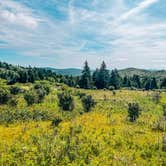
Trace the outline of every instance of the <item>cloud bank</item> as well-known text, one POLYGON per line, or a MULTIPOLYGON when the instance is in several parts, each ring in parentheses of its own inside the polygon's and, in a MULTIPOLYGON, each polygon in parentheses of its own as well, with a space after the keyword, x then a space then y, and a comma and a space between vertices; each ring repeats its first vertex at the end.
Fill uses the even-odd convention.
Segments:
MULTIPOLYGON (((4 54, 4 50, 12 50, 13 54, 12 58, 14 59, 17 55, 27 58, 38 59, 38 63, 35 62, 32 64, 40 66, 40 62, 44 61, 46 66, 53 66, 62 68, 67 67, 81 67, 83 62, 87 59, 92 67, 94 68, 100 64, 102 60, 105 60, 109 68, 121 68, 130 67, 166 69, 166 58, 165 54, 166 50, 166 18, 162 16, 165 14, 162 7, 164 5, 164 1, 160 0, 138 0, 134 2, 129 0, 94 0, 90 1, 74 0, 50 0, 41 2, 40 0, 6 0, 0 2, 0 59, 2 54, 4 54), (162 15, 157 15, 157 10, 164 13, 162 15)), ((21 64, 21 60, 17 62, 21 64)))

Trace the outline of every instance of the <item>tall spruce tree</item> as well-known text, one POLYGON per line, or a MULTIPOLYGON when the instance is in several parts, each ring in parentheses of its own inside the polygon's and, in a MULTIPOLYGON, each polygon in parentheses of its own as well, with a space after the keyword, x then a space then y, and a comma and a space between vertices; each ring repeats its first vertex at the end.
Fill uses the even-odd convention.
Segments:
POLYGON ((96 88, 98 88, 98 84, 99 78, 98 79, 99 75, 99 69, 98 68, 93 72, 92 79, 93 83, 96 88))
POLYGON ((165 78, 161 80, 160 88, 166 88, 166 78, 165 78))
POLYGON ((158 89, 158 87, 157 83, 156 78, 152 78, 151 80, 150 89, 158 89))
POLYGON ((133 86, 137 88, 141 88, 141 83, 140 76, 138 75, 133 75, 132 82, 133 80, 133 86))
POLYGON ((92 80, 91 76, 91 72, 89 66, 88 67, 88 63, 86 60, 84 66, 82 73, 79 83, 80 87, 86 89, 90 89, 91 87, 91 81, 92 83, 91 79, 92 80))
POLYGON ((109 82, 109 71, 107 69, 105 62, 103 61, 97 75, 96 86, 98 89, 108 88, 109 82))
POLYGON ((110 80, 110 85, 115 87, 115 89, 119 89, 121 86, 121 78, 117 70, 117 69, 113 70, 112 69, 110 80))

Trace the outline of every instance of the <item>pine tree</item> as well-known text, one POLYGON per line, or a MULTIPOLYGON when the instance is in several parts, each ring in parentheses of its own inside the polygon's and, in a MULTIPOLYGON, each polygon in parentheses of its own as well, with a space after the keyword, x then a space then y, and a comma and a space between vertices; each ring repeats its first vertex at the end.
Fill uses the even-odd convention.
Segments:
POLYGON ((132 82, 133 80, 133 86, 137 88, 141 88, 141 81, 139 75, 133 75, 132 82))
POLYGON ((125 76, 123 79, 123 86, 126 87, 131 87, 131 81, 129 77, 125 76))
POLYGON ((110 85, 115 87, 115 89, 119 89, 121 86, 121 78, 117 70, 117 69, 113 70, 112 69, 110 80, 110 85))
POLYGON ((158 87, 157 83, 156 78, 152 78, 151 80, 150 89, 158 89, 158 87))
POLYGON ((162 88, 166 88, 166 78, 164 78, 161 82, 160 88, 161 87, 162 88))
POLYGON ((88 63, 89 62, 85 61, 84 70, 83 68, 82 74, 80 79, 79 84, 81 88, 87 89, 91 88, 91 79, 92 81, 91 77, 91 73, 90 69, 88 65, 88 63))
POLYGON ((97 77, 96 85, 98 89, 108 88, 109 82, 109 71, 107 69, 105 62, 103 61, 99 70, 97 77))
POLYGON ((96 85, 98 85, 99 77, 98 79, 99 75, 99 69, 98 68, 93 72, 92 79, 93 83, 95 87, 99 87, 96 85))

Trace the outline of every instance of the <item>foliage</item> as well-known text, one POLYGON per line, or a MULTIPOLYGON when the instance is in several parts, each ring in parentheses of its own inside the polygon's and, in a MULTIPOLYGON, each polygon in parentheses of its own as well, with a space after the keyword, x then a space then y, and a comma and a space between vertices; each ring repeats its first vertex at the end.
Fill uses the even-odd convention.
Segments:
POLYGON ((82 73, 79 83, 80 87, 86 89, 90 89, 91 87, 91 81, 92 83, 91 77, 91 73, 90 69, 88 65, 88 63, 89 62, 85 61, 85 65, 83 70, 82 73))
POLYGON ((128 108, 128 115, 131 122, 137 121, 136 120, 138 117, 139 119, 139 116, 141 112, 141 111, 140 107, 138 103, 129 103, 128 108))
POLYGON ((157 105, 160 101, 161 97, 159 93, 160 92, 156 92, 152 94, 152 99, 157 105))
POLYGON ((16 95, 20 93, 22 91, 20 87, 16 86, 11 86, 10 88, 10 92, 11 94, 16 95))
POLYGON ((28 105, 29 106, 37 102, 37 95, 34 91, 30 90, 32 91, 29 91, 24 94, 24 98, 26 101, 28 105))
POLYGON ((65 91, 61 93, 58 93, 59 105, 63 110, 68 111, 72 111, 74 108, 74 100, 72 96, 68 91, 65 91))
POLYGON ((1 87, 3 88, 1 88, 0 86, 0 104, 7 104, 7 103, 11 97, 9 90, 6 88, 1 87))
POLYGON ((36 110, 31 111, 29 110, 13 110, 9 109, 11 110, 5 110, 1 111, 0 122, 2 124, 10 124, 16 122, 20 122, 33 121, 31 120, 35 121, 38 121, 51 120, 53 115, 49 112, 48 111, 36 110))
POLYGON ((84 96, 82 99, 82 104, 85 112, 89 112, 91 109, 92 108, 95 106, 95 102, 91 95, 87 95, 89 96, 84 96))

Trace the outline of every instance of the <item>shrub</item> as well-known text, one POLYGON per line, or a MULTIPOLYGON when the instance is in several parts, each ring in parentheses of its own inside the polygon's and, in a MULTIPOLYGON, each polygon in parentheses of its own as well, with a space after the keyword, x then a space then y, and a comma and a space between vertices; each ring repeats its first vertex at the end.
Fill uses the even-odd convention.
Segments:
POLYGON ((137 118, 139 117, 141 110, 138 103, 129 103, 128 108, 128 115, 131 122, 136 121, 137 118))
POLYGON ((166 135, 163 135, 162 140, 162 151, 166 152, 166 135))
POLYGON ((153 93, 152 98, 152 99, 157 105, 160 101, 161 97, 159 93, 157 92, 155 93, 153 93))
POLYGON ((112 91, 116 89, 115 88, 114 86, 109 86, 109 88, 108 89, 112 91))
POLYGON ((62 121, 62 119, 58 117, 56 119, 55 117, 52 121, 52 126, 58 126, 62 121))
POLYGON ((17 86, 11 86, 10 89, 10 93, 14 95, 16 95, 21 92, 21 89, 17 86))
POLYGON ((91 108, 95 106, 95 102, 91 95, 87 95, 89 96, 84 96, 82 99, 82 104, 85 112, 89 112, 91 109, 91 108))
POLYGON ((78 98, 81 98, 87 95, 85 94, 87 93, 85 93, 78 91, 76 95, 80 97, 78 98))
POLYGON ((34 87, 35 90, 40 90, 38 89, 45 91, 45 93, 47 96, 50 92, 50 87, 49 86, 45 84, 37 83, 34 87))
POLYGON ((64 91, 64 92, 58 94, 59 104, 59 105, 63 110, 68 111, 72 111, 74 108, 74 100, 70 93, 68 91, 64 91))
POLYGON ((9 100, 11 97, 11 95, 8 89, 4 88, 0 88, 0 104, 6 104, 9 100))
POLYGON ((164 104, 162 105, 163 111, 163 115, 166 119, 166 104, 164 104))
POLYGON ((29 91, 24 94, 24 98, 26 101, 28 105, 29 106, 37 102, 38 98, 38 97, 34 91, 29 91))
POLYGON ((32 112, 32 116, 33 120, 39 121, 41 120, 45 121, 43 120, 50 120, 51 118, 52 117, 50 112, 48 111, 35 110, 33 111, 32 112))
POLYGON ((46 91, 43 89, 37 89, 36 92, 37 97, 36 101, 37 103, 41 103, 44 99, 46 94, 46 91))
POLYGON ((13 107, 16 107, 18 103, 18 102, 17 98, 11 98, 9 101, 9 105, 13 107))
POLYGON ((116 94, 116 91, 114 89, 112 92, 113 96, 117 95, 116 94))
POLYGON ((11 109, 9 110, 2 110, 0 113, 0 124, 8 124, 16 122, 22 122, 34 120, 36 121, 45 120, 51 120, 52 116, 52 115, 49 111, 33 110, 35 111, 25 110, 14 110, 16 109, 12 110, 11 109))

